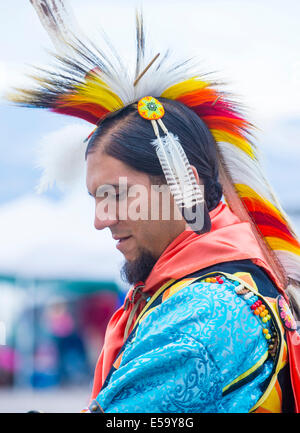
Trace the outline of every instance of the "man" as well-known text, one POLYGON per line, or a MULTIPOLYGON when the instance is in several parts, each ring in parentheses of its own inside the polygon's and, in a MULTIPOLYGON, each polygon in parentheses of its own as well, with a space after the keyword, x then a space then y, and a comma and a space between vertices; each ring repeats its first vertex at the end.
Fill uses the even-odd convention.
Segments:
MULTIPOLYGON (((266 412, 299 411, 299 343, 295 320, 288 306, 298 309, 300 245, 258 165, 255 148, 249 140, 252 126, 239 112, 237 105, 222 92, 216 89, 213 81, 196 73, 188 61, 169 67, 167 55, 152 58, 146 55, 142 19, 138 16, 136 68, 132 74, 113 51, 107 55, 75 40, 68 34, 61 38, 61 17, 55 19, 60 7, 58 3, 46 19, 54 19, 50 30, 56 29, 59 41, 67 39, 68 54, 59 58, 58 70, 38 79, 39 87, 29 91, 21 91, 15 100, 26 106, 49 108, 53 111, 82 118, 97 125, 89 139, 86 151, 88 192, 95 198, 95 228, 100 229, 109 228, 125 260, 123 275, 133 285, 126 297, 124 304, 112 317, 107 328, 104 346, 97 364, 91 401, 87 412, 266 412), (223 192, 228 206, 221 201, 223 192)), ((77 153, 81 157, 79 149, 73 148, 72 160, 77 153)))
MULTIPOLYGON (((271 318, 264 323, 260 317, 254 319, 254 311, 250 307, 260 299, 250 291, 259 289, 263 294, 274 297, 278 295, 275 285, 267 274, 270 270, 248 224, 240 222, 221 201, 221 188, 207 188, 206 197, 212 227, 198 235, 191 230, 182 216, 164 219, 162 210, 154 213, 160 215, 159 219, 152 220, 153 206, 161 207, 162 203, 153 187, 153 182, 164 182, 163 176, 158 175, 155 164, 157 158, 146 139, 152 127, 140 117, 134 105, 124 109, 112 118, 105 119, 98 127, 87 148, 87 189, 95 199, 95 228, 101 230, 108 227, 125 259, 123 274, 131 284, 136 284, 136 288, 130 291, 123 306, 112 318, 108 328, 104 347, 96 370, 91 410, 109 412, 243 412, 258 409, 267 394, 277 395, 277 406, 271 410, 293 410, 292 394, 282 402, 279 398, 274 383, 275 352, 284 341, 278 342, 281 326, 271 318), (139 202, 139 206, 148 210, 143 219, 130 219, 130 207, 137 197, 129 191, 133 185, 144 186, 144 193, 139 202), (105 200, 104 187, 116 187, 115 196, 117 206, 107 206, 106 213, 101 205, 105 200), (139 156, 148 152, 144 167, 139 156), (126 189, 122 188, 119 179, 126 180, 126 189), (247 290, 242 283, 250 284, 247 290), (237 285, 242 293, 235 292, 237 285)), ((165 124, 179 137, 185 152, 192 159, 192 149, 196 144, 198 152, 193 161, 202 175, 200 179, 196 166, 191 166, 197 180, 205 185, 217 184, 217 156, 213 147, 206 151, 212 144, 212 138, 200 119, 180 104, 164 100, 165 112, 165 124), (189 129, 190 138, 184 137, 185 124, 192 120, 195 126, 189 129)), ((291 390, 287 366, 282 350, 280 379, 284 381, 284 388, 291 390)), ((171 217, 176 206, 171 195, 163 200, 172 208, 171 217)), ((269 317, 272 309, 263 298, 265 317, 269 317)))

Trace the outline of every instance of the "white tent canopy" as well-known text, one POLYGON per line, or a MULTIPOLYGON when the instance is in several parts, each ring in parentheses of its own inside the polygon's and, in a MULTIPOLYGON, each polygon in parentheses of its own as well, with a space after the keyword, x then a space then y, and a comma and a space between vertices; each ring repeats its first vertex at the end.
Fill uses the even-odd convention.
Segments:
POLYGON ((88 196, 86 191, 76 190, 71 193, 63 200, 56 202, 34 194, 21 197, 0 207, 0 274, 29 278, 92 280, 113 281, 124 287, 124 283, 120 279, 120 267, 123 261, 122 255, 116 249, 109 230, 97 231, 93 226, 94 212, 94 201, 88 196))

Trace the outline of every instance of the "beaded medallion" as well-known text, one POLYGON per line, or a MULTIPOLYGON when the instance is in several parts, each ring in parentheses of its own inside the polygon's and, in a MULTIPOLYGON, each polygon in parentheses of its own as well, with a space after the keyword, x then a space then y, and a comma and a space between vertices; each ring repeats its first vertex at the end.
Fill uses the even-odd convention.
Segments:
POLYGON ((278 295, 276 302, 278 313, 280 317, 282 323, 285 329, 289 331, 294 331, 297 329, 297 325, 295 320, 290 309, 289 309, 288 305, 286 301, 282 295, 278 295))
POLYGON ((138 111, 141 116, 145 119, 150 120, 155 120, 159 119, 163 117, 165 112, 164 109, 163 105, 156 99, 155 98, 150 96, 147 96, 139 100, 138 105, 138 111))

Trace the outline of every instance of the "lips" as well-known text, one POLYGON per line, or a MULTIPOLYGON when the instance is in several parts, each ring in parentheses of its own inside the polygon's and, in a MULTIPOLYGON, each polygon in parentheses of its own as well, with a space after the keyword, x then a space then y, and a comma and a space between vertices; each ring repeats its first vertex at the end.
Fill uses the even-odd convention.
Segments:
POLYGON ((118 243, 121 243, 125 241, 130 238, 132 237, 130 236, 126 237, 120 238, 118 243))
POLYGON ((113 239, 118 241, 121 242, 131 237, 131 235, 129 236, 119 236, 113 235, 113 239))
POLYGON ((124 237, 117 236, 113 236, 113 237, 117 242, 116 248, 122 252, 125 252, 126 248, 127 242, 128 241, 133 237, 131 236, 122 236, 124 237))

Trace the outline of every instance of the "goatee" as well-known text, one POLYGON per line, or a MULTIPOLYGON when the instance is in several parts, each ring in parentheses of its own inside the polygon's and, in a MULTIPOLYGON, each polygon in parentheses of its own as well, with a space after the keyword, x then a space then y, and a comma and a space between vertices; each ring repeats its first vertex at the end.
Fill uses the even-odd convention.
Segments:
POLYGON ((140 254, 136 260, 132 261, 126 261, 121 270, 121 276, 124 281, 130 284, 134 284, 140 281, 145 281, 149 275, 155 264, 158 259, 152 255, 148 250, 142 250, 140 254))

